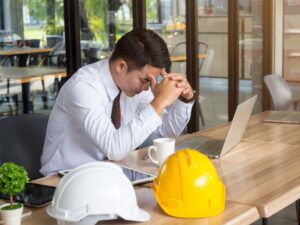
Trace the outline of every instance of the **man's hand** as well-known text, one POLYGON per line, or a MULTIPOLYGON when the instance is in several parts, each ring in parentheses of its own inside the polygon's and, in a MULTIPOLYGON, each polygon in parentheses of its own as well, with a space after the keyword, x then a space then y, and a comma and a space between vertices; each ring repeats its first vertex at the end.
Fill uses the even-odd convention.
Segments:
POLYGON ((177 81, 176 80, 172 80, 167 77, 164 77, 164 78, 160 83, 155 85, 152 89, 153 95, 154 93, 154 98, 151 103, 151 104, 157 113, 160 114, 164 109, 172 104, 180 95, 184 90, 182 89, 184 88, 179 85, 177 85, 177 81))
POLYGON ((168 74, 164 74, 164 77, 169 79, 173 81, 176 81, 176 85, 177 87, 182 89, 183 90, 181 94, 181 95, 184 99, 189 100, 193 99, 194 95, 194 92, 191 86, 187 80, 185 75, 176 73, 170 73, 168 74))

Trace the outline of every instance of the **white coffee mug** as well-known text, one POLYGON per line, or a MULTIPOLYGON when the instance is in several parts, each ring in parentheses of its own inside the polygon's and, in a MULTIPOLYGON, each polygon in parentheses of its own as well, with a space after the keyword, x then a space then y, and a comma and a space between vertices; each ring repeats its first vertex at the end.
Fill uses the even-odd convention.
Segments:
POLYGON ((174 153, 175 149, 175 139, 171 138, 159 138, 153 140, 153 145, 148 148, 148 155, 151 161, 159 166, 161 166, 163 163, 168 157, 169 156, 174 153), (154 150, 156 153, 156 158, 158 159, 154 159, 151 155, 152 150, 154 150))

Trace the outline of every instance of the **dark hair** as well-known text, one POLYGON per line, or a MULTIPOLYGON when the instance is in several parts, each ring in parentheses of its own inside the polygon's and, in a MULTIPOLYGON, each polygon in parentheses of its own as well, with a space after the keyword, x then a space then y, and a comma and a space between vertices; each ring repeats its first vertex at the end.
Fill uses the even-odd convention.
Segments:
POLYGON ((166 43, 164 41, 160 36, 151 30, 143 28, 136 28, 122 36, 116 44, 115 48, 109 61, 113 61, 120 58, 124 60, 128 63, 128 72, 135 69, 141 69, 147 64, 159 68, 165 68, 168 73, 170 71, 171 63, 169 54, 166 43))

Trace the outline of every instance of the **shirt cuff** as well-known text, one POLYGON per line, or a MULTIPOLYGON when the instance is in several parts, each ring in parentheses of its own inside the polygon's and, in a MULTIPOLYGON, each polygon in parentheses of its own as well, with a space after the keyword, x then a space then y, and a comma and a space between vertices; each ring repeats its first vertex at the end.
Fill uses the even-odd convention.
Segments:
POLYGON ((176 103, 174 104, 176 108, 177 109, 179 110, 184 108, 186 109, 190 109, 192 108, 195 101, 190 101, 192 102, 185 103, 178 99, 174 102, 176 103))

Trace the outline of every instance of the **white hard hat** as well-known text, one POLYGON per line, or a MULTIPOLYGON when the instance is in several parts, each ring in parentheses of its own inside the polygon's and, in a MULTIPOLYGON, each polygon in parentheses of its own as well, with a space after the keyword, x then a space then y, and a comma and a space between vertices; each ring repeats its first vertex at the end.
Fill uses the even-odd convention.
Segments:
POLYGON ((136 198, 133 186, 120 167, 110 162, 94 162, 79 166, 63 177, 55 191, 51 205, 46 209, 49 215, 57 219, 59 225, 77 225, 94 224, 98 221, 116 219, 118 216, 126 220, 139 221, 147 221, 150 219, 150 215, 145 211, 138 207, 136 198))

